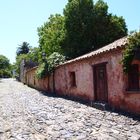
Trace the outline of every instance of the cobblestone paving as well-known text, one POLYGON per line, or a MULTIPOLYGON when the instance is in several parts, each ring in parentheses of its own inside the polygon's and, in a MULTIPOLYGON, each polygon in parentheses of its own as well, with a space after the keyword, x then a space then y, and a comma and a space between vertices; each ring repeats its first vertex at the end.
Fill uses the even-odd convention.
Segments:
POLYGON ((0 80, 0 140, 92 140, 96 139, 101 140, 126 140, 130 139, 132 140, 136 140, 140 139, 140 122, 131 118, 115 113, 111 113, 106 111, 101 111, 91 107, 72 101, 54 97, 45 96, 38 91, 30 88, 12 79, 6 79, 4 80, 0 80))

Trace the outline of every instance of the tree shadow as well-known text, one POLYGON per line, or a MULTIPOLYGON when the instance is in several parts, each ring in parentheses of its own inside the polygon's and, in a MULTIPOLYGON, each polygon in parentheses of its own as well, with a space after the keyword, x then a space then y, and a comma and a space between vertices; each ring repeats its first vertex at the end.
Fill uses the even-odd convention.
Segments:
POLYGON ((130 118, 134 119, 132 120, 140 121, 140 115, 129 112, 119 109, 120 110, 110 107, 109 105, 108 107, 104 109, 96 107, 91 104, 92 103, 86 100, 83 100, 79 98, 73 97, 66 95, 59 95, 55 93, 40 91, 40 93, 44 95, 44 96, 56 98, 60 98, 72 101, 77 102, 81 104, 95 108, 102 111, 107 111, 111 113, 117 113, 115 114, 120 115, 130 118))

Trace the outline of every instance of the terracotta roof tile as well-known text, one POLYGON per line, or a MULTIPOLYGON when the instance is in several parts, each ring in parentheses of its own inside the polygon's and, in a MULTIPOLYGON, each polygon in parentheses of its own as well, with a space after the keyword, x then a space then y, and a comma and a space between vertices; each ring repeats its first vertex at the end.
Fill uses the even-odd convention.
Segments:
POLYGON ((116 49, 125 47, 125 46, 127 43, 127 37, 123 37, 123 38, 117 40, 112 43, 109 44, 97 50, 93 51, 89 53, 76 58, 71 60, 67 61, 64 63, 60 65, 58 66, 60 66, 71 63, 77 61, 92 57, 98 55, 102 53, 112 51, 110 50, 115 50, 116 49))

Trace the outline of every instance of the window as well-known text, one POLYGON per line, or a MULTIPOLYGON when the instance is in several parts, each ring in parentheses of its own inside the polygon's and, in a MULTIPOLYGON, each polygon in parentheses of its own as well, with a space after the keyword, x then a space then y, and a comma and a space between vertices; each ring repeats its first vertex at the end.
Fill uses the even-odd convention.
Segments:
POLYGON ((36 80, 34 75, 34 85, 36 85, 36 80))
POLYGON ((130 70, 128 74, 128 90, 137 91, 140 89, 139 84, 139 65, 137 64, 133 64, 132 66, 131 64, 130 70))
POLYGON ((76 87, 76 77, 75 72, 70 72, 70 81, 71 87, 76 87))

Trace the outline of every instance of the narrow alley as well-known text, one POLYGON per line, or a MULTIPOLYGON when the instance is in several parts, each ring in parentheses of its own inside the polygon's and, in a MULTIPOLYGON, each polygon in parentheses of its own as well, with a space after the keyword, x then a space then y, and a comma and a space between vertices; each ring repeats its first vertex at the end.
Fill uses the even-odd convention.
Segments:
POLYGON ((95 140, 117 140, 115 139, 122 140, 140 140, 140 122, 136 119, 135 121, 133 118, 121 115, 117 113, 106 111, 102 111, 89 106, 84 105, 77 102, 72 101, 57 97, 45 96, 40 92, 25 85, 13 79, 1 79, 0 82, 0 140, 95 140))

